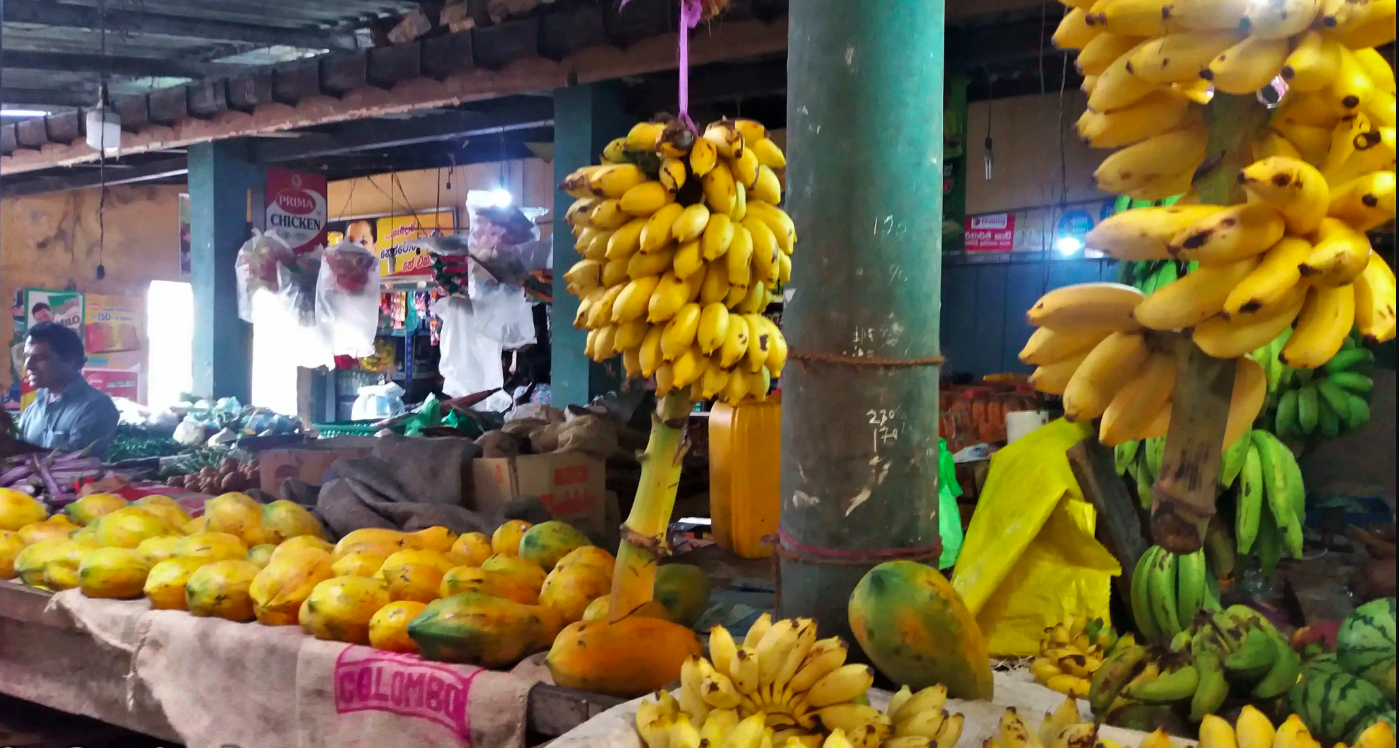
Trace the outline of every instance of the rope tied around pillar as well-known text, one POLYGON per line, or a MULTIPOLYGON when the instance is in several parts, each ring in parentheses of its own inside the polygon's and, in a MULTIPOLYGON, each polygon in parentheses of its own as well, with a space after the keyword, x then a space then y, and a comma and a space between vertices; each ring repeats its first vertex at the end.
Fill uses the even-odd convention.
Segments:
POLYGON ((832 365, 871 368, 889 368, 893 369, 941 366, 946 362, 945 357, 938 355, 909 359, 897 359, 872 356, 854 356, 825 352, 811 352, 793 351, 788 353, 788 359, 799 362, 804 366, 809 363, 820 363, 832 365))

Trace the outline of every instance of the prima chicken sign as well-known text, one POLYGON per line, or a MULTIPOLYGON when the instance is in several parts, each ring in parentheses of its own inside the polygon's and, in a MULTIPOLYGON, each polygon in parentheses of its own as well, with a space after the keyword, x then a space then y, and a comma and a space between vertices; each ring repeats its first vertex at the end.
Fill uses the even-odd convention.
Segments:
POLYGON ((326 244, 328 215, 328 186, 326 177, 278 169, 269 169, 267 175, 265 221, 266 230, 275 231, 291 246, 296 254, 303 254, 326 244))

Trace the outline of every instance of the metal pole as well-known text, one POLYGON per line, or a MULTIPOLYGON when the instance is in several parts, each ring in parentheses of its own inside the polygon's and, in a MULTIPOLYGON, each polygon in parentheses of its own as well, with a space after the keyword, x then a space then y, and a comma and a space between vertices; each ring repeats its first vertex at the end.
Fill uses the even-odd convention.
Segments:
POLYGON ((823 636, 849 633, 847 603, 851 590, 868 569, 886 559, 913 558, 935 564, 941 547, 938 531, 938 367, 929 364, 939 353, 943 140, 944 0, 793 0, 789 14, 788 201, 800 241, 784 326, 793 355, 783 375, 782 501, 779 613, 815 617, 823 636))

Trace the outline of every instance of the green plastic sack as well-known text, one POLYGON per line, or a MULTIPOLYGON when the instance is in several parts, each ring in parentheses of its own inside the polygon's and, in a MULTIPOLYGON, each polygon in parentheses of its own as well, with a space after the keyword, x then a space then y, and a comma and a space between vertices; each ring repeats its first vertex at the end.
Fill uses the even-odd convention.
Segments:
POLYGON ((954 461, 952 455, 948 449, 946 440, 939 439, 939 530, 943 550, 939 562, 939 568, 945 570, 955 565, 958 559, 964 540, 959 508, 956 500, 963 493, 956 478, 954 461))
POLYGON ((404 436, 418 436, 426 429, 441 425, 441 403, 434 393, 429 395, 415 413, 402 422, 404 436))
POLYGON ((1020 438, 993 456, 987 481, 969 527, 952 583, 981 628, 992 657, 1036 655, 1044 629, 1071 617, 1110 620, 1111 579, 1122 572, 1117 560, 1095 539, 1096 510, 1084 499, 1067 461, 1066 451, 1093 432, 1091 426, 1059 419, 1020 438))

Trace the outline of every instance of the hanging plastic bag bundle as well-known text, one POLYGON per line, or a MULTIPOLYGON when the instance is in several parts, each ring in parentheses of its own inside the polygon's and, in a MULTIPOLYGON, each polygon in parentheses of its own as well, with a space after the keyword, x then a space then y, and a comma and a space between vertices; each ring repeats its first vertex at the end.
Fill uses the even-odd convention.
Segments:
POLYGON ((239 318, 250 323, 254 321, 253 298, 258 291, 265 290, 276 293, 280 288, 278 267, 283 264, 294 262, 295 257, 293 251, 275 231, 264 232, 254 229, 253 235, 240 249, 235 260, 235 271, 239 312, 239 318))
POLYGON ((320 266, 315 295, 317 325, 332 355, 343 355, 358 358, 374 355, 379 313, 379 261, 374 254, 359 244, 345 241, 325 250, 320 266))

